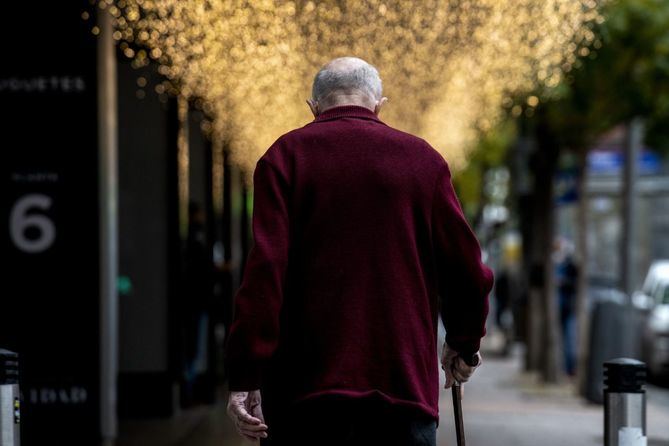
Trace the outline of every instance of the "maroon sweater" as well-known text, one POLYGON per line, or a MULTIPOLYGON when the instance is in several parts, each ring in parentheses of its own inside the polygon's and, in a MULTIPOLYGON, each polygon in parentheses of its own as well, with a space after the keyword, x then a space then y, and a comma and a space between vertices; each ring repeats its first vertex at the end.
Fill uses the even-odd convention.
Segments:
POLYGON ((478 351, 488 309, 488 296, 493 280, 492 272, 482 264, 479 244, 466 221, 452 186, 450 170, 442 157, 423 140, 385 125, 373 112, 358 106, 343 106, 327 110, 310 123, 279 138, 259 160, 254 174, 253 245, 235 302, 235 318, 228 337, 227 354, 231 390, 262 389, 265 402, 267 394, 280 395, 281 405, 325 395, 378 398, 438 418, 439 367, 437 341, 438 316, 443 317, 449 346, 466 355, 478 351))

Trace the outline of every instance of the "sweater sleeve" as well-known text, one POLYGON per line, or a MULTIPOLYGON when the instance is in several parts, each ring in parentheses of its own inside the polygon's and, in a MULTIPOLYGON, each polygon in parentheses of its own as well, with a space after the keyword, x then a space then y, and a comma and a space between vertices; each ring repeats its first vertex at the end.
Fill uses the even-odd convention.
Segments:
POLYGON ((229 374, 229 389, 233 391, 248 391, 260 388, 262 369, 278 347, 279 323, 288 260, 289 240, 288 189, 286 180, 272 163, 261 157, 256 166, 254 173, 254 199, 252 223, 254 243, 247 260, 241 285, 235 297, 235 306, 234 318, 227 341, 226 358, 229 374))
POLYGON ((451 176, 448 165, 444 164, 435 186, 432 214, 432 229, 440 301, 440 312, 447 333, 446 340, 449 346, 462 355, 471 355, 479 350, 481 338, 485 335, 485 323, 488 312, 488 296, 493 284, 493 275, 491 270, 482 263, 480 246, 476 237, 466 220, 452 185, 451 176))

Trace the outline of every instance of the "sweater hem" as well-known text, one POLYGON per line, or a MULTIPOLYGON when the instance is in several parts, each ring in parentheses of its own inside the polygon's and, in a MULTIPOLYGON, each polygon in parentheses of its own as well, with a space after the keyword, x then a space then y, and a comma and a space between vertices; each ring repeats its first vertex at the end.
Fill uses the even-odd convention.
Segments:
POLYGON ((339 396, 347 398, 355 399, 359 398, 363 399, 374 398, 379 398, 393 405, 420 412, 428 416, 434 420, 439 424, 439 411, 426 404, 419 402, 393 397, 385 393, 378 390, 371 390, 365 391, 345 389, 330 389, 311 393, 294 400, 297 403, 309 401, 320 397, 331 396, 339 396))

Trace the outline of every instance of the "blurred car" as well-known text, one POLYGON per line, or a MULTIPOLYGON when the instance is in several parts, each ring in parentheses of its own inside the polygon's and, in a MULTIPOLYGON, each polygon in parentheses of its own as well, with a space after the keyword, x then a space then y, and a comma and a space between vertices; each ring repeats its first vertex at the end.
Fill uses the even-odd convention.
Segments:
POLYGON ((642 347, 644 359, 648 365, 650 374, 657 377, 669 378, 669 260, 661 260, 653 263, 650 268, 641 291, 634 294, 633 302, 636 307, 648 313, 643 334, 642 347))
POLYGON ((643 310, 651 310, 658 304, 656 295, 659 291, 659 289, 669 276, 669 260, 657 260, 652 263, 647 274, 641 291, 636 291, 632 297, 633 305, 637 308, 643 310))

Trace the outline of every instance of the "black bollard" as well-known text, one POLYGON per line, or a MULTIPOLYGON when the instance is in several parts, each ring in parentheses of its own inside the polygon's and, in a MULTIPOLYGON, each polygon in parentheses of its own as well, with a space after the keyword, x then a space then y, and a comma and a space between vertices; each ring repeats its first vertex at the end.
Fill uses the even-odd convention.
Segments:
POLYGON ((19 377, 18 354, 6 350, 0 349, 0 446, 19 446, 20 442, 20 407, 19 384, 19 377))
POLYGON ((646 382, 646 364, 637 360, 626 358, 618 358, 604 363, 604 396, 605 424, 604 428, 605 446, 646 446, 646 396, 644 386, 646 382))

